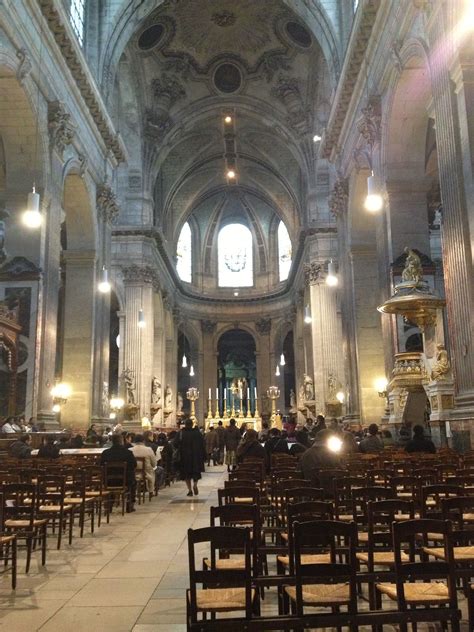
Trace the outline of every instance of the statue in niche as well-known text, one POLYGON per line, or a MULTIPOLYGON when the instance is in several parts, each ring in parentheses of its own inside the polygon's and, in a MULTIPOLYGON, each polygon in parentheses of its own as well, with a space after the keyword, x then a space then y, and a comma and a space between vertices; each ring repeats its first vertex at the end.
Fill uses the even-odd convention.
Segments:
POLYGON ((183 397, 181 393, 179 391, 177 394, 177 413, 178 415, 182 414, 184 403, 183 397))
POLYGON ((108 382, 104 381, 103 383, 102 396, 102 413, 103 417, 107 417, 109 413, 109 387, 108 382))
POLYGON ((296 410, 296 406, 297 404, 296 399, 296 395, 294 390, 292 388, 290 391, 290 410, 292 411, 296 410))
POLYGON ((165 409, 168 410, 172 410, 172 390, 169 384, 166 386, 165 393, 165 409))
POLYGON ((300 406, 303 405, 303 404, 305 400, 305 387, 303 383, 300 387, 299 392, 299 402, 300 406))
POLYGON ((447 379, 451 372, 451 365, 448 356, 447 351, 442 343, 437 344, 437 349, 436 362, 433 367, 431 374, 431 379, 436 382, 447 379))
POLYGON ((155 375, 152 379, 152 385, 151 402, 153 406, 157 409, 161 407, 161 383, 155 375))
POLYGON ((122 373, 122 377, 125 387, 127 404, 134 405, 136 404, 135 399, 135 390, 136 390, 134 373, 131 369, 127 368, 122 373))
POLYGON ((407 255, 404 269, 402 272, 402 282, 413 282, 418 283, 423 280, 423 271, 420 258, 413 250, 406 247, 404 251, 407 255))
POLYGON ((314 387, 313 380, 309 375, 305 374, 304 375, 304 400, 307 401, 313 401, 314 399, 314 387))

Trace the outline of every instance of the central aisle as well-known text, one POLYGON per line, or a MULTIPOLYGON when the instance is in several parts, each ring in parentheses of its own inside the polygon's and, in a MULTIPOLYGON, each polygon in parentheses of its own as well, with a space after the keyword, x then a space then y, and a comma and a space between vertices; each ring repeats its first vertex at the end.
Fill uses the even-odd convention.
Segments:
MULTIPOLYGON (((42 570, 35 555, 29 577, 20 572, 16 594, 9 589, 9 575, 0 580, 0 630, 56 632, 67 630, 75 632, 107 631, 120 632, 180 632, 185 630, 185 590, 188 584, 187 541, 187 529, 209 525, 209 507, 217 502, 216 488, 223 485, 225 466, 209 467, 200 484, 199 497, 187 498, 184 483, 179 482, 161 491, 159 497, 138 507, 137 511, 124 517, 116 513, 112 516, 110 526, 103 523, 93 536, 86 534, 84 538, 75 537, 72 546, 64 545, 61 551, 56 551, 54 537, 49 540, 47 566, 42 570)), ((24 552, 20 557, 19 570, 24 570, 24 552)))

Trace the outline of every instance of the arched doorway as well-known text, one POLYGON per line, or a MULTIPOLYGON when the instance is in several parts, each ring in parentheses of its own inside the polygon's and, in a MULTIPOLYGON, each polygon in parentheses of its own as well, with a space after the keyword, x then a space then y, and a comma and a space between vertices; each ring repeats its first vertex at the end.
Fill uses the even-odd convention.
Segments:
POLYGON ((218 355, 218 379, 219 389, 222 394, 226 393, 227 407, 231 412, 234 404, 234 411, 240 410, 240 397, 242 397, 243 414, 246 414, 249 406, 252 412, 255 406, 255 390, 257 386, 256 365, 256 345, 253 336, 246 331, 237 328, 226 332, 220 337, 217 345, 218 355))

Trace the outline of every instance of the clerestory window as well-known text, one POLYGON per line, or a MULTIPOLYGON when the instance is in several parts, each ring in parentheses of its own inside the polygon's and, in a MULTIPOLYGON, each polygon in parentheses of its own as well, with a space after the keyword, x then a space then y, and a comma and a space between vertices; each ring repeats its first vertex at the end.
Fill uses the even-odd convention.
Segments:
POLYGON ((218 283, 219 287, 249 287, 253 285, 253 248, 252 233, 245 225, 236 223, 224 226, 220 231, 218 237, 218 283))

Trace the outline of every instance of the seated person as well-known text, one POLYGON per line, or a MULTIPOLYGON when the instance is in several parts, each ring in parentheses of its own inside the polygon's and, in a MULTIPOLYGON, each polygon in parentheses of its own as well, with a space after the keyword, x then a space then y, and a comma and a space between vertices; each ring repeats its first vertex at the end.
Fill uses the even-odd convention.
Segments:
POLYGON ((10 456, 20 459, 26 459, 31 457, 31 439, 30 435, 26 434, 21 436, 12 443, 9 448, 9 452, 10 456))
POLYGON ((361 452, 366 453, 377 453, 382 451, 384 447, 382 440, 378 435, 378 425, 374 423, 369 425, 368 432, 368 436, 361 441, 359 447, 361 452))
MULTIPOLYGON (((123 462, 127 464, 126 473, 126 484, 129 491, 129 499, 127 508, 127 512, 135 511, 134 507, 136 487, 135 472, 137 464, 136 459, 131 450, 124 446, 122 434, 112 436, 112 447, 103 451, 100 460, 100 464, 115 462, 123 462)), ((117 486, 122 484, 122 480, 107 480, 108 486, 117 486)))
POLYGON ((245 436, 240 443, 237 449, 237 459, 239 463, 243 462, 246 457, 251 457, 260 458, 265 461, 266 457, 266 452, 264 447, 258 442, 258 433, 253 429, 247 429, 245 436))
POLYGON ((164 482, 164 469, 157 465, 157 458, 152 448, 145 445, 143 435, 139 434, 135 435, 134 444, 130 449, 136 458, 144 457, 145 459, 144 465, 145 469, 145 474, 147 482, 147 489, 151 494, 157 486, 158 489, 164 482))
POLYGON ((59 446, 55 445, 55 440, 53 436, 49 436, 44 438, 41 446, 38 451, 38 458, 54 459, 59 458, 60 454, 60 450, 59 446))
POLYGON ((413 438, 406 444, 405 451, 408 453, 427 453, 436 454, 436 448, 434 444, 431 439, 425 437, 424 432, 424 428, 420 425, 415 425, 413 428, 413 438))
POLYGON ((296 441, 292 444, 289 450, 291 455, 296 455, 304 453, 310 446, 309 436, 306 430, 297 430, 295 433, 295 437, 296 441))

